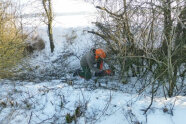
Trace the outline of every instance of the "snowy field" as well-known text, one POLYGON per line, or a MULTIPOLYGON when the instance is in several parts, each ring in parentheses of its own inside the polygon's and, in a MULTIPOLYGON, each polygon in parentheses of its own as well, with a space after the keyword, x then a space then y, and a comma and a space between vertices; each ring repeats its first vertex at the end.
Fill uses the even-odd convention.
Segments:
MULTIPOLYGON (((0 105, 0 120, 1 124, 49 124, 53 123, 58 124, 65 124, 66 122, 65 117, 67 113, 73 115, 77 107, 81 107, 82 114, 77 120, 77 124, 144 124, 184 124, 186 121, 185 115, 186 111, 186 97, 180 96, 170 98, 166 100, 163 98, 155 98, 154 102, 150 110, 144 115, 142 110, 147 108, 150 103, 150 97, 145 95, 130 94, 124 92, 100 88, 95 83, 95 88, 89 89, 84 84, 84 87, 79 87, 76 85, 65 83, 59 80, 55 80, 48 82, 37 83, 27 82, 18 82, 5 80, 1 81, 0 100, 1 98, 0 105)), ((90 82, 86 82, 80 78, 77 82, 80 83, 92 83, 90 82)))
MULTIPOLYGON (((67 115, 71 116, 75 114, 78 107, 78 115, 80 116, 75 118, 72 124, 147 124, 186 124, 186 96, 178 96, 166 99, 163 97, 155 97, 152 106, 145 115, 144 111, 150 104, 151 100, 151 96, 144 94, 139 95, 133 91, 133 87, 129 84, 121 85, 123 84, 118 84, 118 80, 100 79, 95 84, 95 80, 86 81, 80 78, 76 78, 76 80, 67 80, 62 77, 59 79, 55 79, 47 81, 38 82, 34 81, 22 81, 0 80, 0 124, 66 124, 67 115)), ((38 55, 29 61, 31 65, 42 69, 47 66, 55 66, 52 62, 59 58, 64 51, 69 50, 73 52, 76 57, 72 58, 69 67, 74 68, 79 67, 79 59, 93 44, 91 41, 91 36, 84 31, 92 28, 91 19, 94 19, 94 14, 93 6, 83 2, 83 0, 60 0, 54 0, 55 12, 58 13, 66 13, 65 16, 59 16, 55 18, 54 31, 55 51, 52 55, 50 52, 46 30, 43 26, 38 29, 39 34, 46 42, 46 49, 36 54, 38 55), (69 45, 67 41, 70 34, 77 36, 73 41, 72 45, 69 45), (64 10, 60 9, 64 7, 64 10)), ((67 74, 67 79, 70 79, 70 74, 67 74)), ((135 79, 131 81, 135 84, 135 79)))

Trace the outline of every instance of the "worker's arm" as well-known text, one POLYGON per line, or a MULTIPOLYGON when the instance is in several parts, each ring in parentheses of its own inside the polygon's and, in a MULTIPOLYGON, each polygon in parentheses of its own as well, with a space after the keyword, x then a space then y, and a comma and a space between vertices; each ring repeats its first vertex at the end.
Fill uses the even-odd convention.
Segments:
POLYGON ((91 70, 96 72, 100 72, 100 69, 99 69, 95 67, 94 68, 94 64, 93 61, 94 63, 94 58, 93 58, 90 56, 86 56, 86 58, 88 65, 91 70))

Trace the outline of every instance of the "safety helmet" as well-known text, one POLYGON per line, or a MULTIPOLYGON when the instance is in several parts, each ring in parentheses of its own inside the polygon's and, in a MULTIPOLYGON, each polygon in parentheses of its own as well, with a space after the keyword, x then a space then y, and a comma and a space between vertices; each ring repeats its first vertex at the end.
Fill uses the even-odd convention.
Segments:
POLYGON ((96 49, 95 52, 95 57, 96 59, 101 58, 103 59, 107 57, 106 56, 105 52, 101 49, 96 49))

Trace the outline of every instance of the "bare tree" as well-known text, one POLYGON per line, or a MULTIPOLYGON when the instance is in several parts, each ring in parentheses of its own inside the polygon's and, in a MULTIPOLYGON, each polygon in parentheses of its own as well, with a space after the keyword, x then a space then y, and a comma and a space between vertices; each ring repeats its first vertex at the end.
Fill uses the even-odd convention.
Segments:
POLYGON ((47 22, 48 30, 48 34, 50 42, 51 53, 52 51, 53 53, 55 46, 54 47, 53 35, 53 28, 52 27, 53 19, 52 4, 51 0, 42 0, 42 2, 47 18, 47 22))

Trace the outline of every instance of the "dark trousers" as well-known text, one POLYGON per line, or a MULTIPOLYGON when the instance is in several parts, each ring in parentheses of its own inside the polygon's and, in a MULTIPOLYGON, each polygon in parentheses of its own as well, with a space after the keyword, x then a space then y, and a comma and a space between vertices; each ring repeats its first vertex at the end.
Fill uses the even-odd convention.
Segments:
MULTIPOLYGON (((79 71, 79 76, 86 79, 87 80, 91 79, 92 75, 89 67, 87 66, 80 66, 82 67, 82 71, 80 73, 79 71)), ((101 70, 102 70, 103 66, 103 61, 98 61, 97 64, 97 68, 101 70)))
POLYGON ((91 77, 91 72, 89 67, 87 66, 80 66, 82 67, 82 71, 80 73, 79 71, 79 76, 86 79, 87 80, 91 79, 92 75, 91 77))

